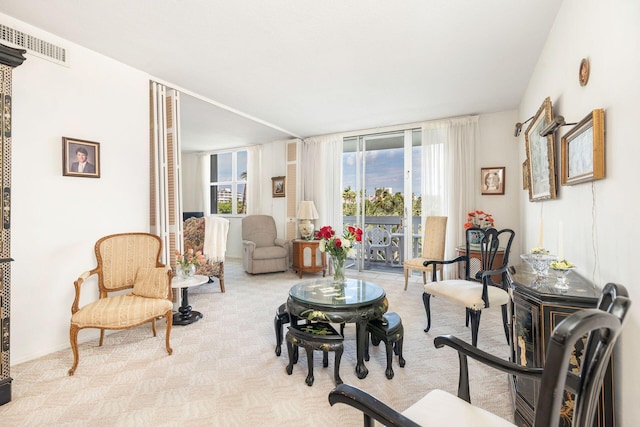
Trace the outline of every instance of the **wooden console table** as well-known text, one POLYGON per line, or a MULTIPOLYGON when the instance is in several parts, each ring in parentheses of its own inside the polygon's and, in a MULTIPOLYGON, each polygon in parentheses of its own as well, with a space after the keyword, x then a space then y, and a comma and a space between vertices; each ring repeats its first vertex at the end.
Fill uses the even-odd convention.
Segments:
POLYGON ((324 277, 326 273, 326 253, 319 250, 320 240, 313 240, 295 239, 293 242, 293 271, 299 274, 299 277, 302 278, 302 272, 317 273, 322 271, 324 277))
MULTIPOLYGON (((545 362, 546 347, 552 332, 556 325, 570 314, 578 310, 596 307, 600 293, 586 280, 573 272, 569 276, 569 290, 555 289, 556 277, 549 277, 541 283, 535 282, 535 275, 527 264, 516 266, 509 276, 511 284, 510 290, 512 303, 512 329, 511 360, 523 366, 534 367, 543 367, 545 362)), ((520 426, 532 426, 534 417, 534 409, 538 401, 539 383, 531 379, 513 377, 512 383, 515 396, 515 423, 520 426)), ((607 369, 603 384, 594 425, 600 427, 611 427, 615 425, 613 369, 613 356, 607 369)), ((573 396, 566 391, 566 398, 561 413, 561 427, 571 427, 573 400, 573 396)), ((583 349, 576 345, 577 370, 583 349)))

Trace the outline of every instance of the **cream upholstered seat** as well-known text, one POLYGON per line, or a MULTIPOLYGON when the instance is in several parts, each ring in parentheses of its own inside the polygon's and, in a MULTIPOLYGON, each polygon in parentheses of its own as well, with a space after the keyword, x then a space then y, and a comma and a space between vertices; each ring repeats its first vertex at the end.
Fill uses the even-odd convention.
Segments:
POLYGON ((434 296, 442 298, 466 308, 466 316, 467 324, 471 321, 472 345, 477 345, 478 331, 482 310, 495 306, 501 306, 502 311, 504 331, 508 342, 509 340, 507 305, 509 301, 507 271, 510 249, 515 234, 513 230, 509 229, 498 230, 491 228, 485 230, 473 227, 466 230, 466 248, 465 255, 447 261, 429 260, 424 263, 425 267, 434 267, 438 265, 464 262, 465 276, 462 280, 445 280, 437 281, 436 270, 432 270, 432 281, 424 285, 423 301, 427 317, 427 325, 425 332, 429 331, 431 324, 430 297, 434 296), (480 270, 472 274, 470 269, 471 237, 474 232, 481 232, 483 236, 480 244, 477 249, 481 254, 480 270), (494 265, 498 249, 504 249, 502 265, 494 265), (501 277, 500 283, 494 283, 493 276, 501 277))
POLYGON ((343 403, 363 412, 363 426, 372 427, 374 420, 384 425, 403 426, 485 426, 490 427, 515 426, 510 422, 472 404, 470 398, 468 357, 475 359, 476 364, 482 364, 514 376, 540 381, 540 389, 534 413, 534 427, 546 427, 566 423, 565 391, 572 393, 574 397, 570 423, 574 426, 592 426, 601 396, 601 386, 616 342, 620 334, 631 303, 625 288, 620 285, 608 284, 603 288, 598 308, 580 310, 568 316, 556 326, 547 344, 544 368, 526 367, 494 356, 450 335, 436 337, 434 341, 436 348, 447 346, 457 351, 460 366, 457 397, 439 389, 433 390, 401 413, 362 390, 346 384, 338 385, 328 396, 329 404, 343 403), (578 371, 570 360, 576 358, 576 343, 585 340, 578 371))
POLYGON ((446 240, 446 229, 448 217, 444 216, 428 216, 426 219, 422 243, 422 253, 421 257, 405 260, 403 264, 405 281, 405 290, 407 290, 409 274, 413 270, 421 271, 423 278, 423 284, 426 284, 426 273, 434 268, 442 274, 442 264, 435 265, 424 266, 424 262, 428 260, 440 260, 444 259, 446 240))
POLYGON ((74 358, 73 366, 68 373, 73 375, 78 365, 79 357, 77 339, 80 328, 100 328, 100 338, 99 345, 102 346, 104 339, 104 331, 131 328, 151 321, 153 335, 156 336, 156 318, 164 317, 166 325, 165 342, 167 352, 171 355, 170 336, 172 321, 172 309, 171 270, 160 262, 162 243, 158 236, 145 233, 125 233, 111 235, 101 238, 95 245, 97 267, 92 270, 82 273, 74 283, 75 289, 75 297, 72 307, 72 315, 70 325, 70 340, 74 358), (80 307, 81 286, 91 275, 96 275, 99 292, 99 299, 80 307), (129 289, 131 293, 122 293, 129 289))
POLYGON ((205 255, 207 263, 197 266, 195 274, 202 275, 209 277, 215 277, 219 279, 221 292, 225 293, 224 274, 224 256, 226 249, 226 242, 229 225, 229 221, 225 218, 209 216, 211 217, 188 218, 184 223, 184 247, 185 251, 191 249, 195 252, 199 251, 205 255), (217 252, 217 256, 213 257, 208 248, 205 248, 205 234, 206 224, 210 221, 216 224, 209 225, 212 229, 208 235, 214 239, 213 246, 217 243, 223 247, 211 249, 217 252))

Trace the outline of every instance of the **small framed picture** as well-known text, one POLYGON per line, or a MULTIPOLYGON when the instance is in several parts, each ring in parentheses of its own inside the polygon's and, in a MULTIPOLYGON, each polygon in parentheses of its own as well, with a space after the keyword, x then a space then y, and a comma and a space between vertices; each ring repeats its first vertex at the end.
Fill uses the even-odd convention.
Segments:
POLYGON ((100 162, 99 143, 95 142, 72 138, 62 137, 63 149, 63 176, 71 176, 93 178, 100 178, 100 162))
POLYGON ((272 197, 276 198, 277 197, 285 197, 285 178, 284 176, 281 176, 277 177, 272 177, 272 197))
POLYGON ((597 180, 605 177, 604 111, 600 109, 594 110, 563 136, 561 140, 562 185, 570 185, 597 180))
POLYGON ((481 168, 481 173, 482 195, 504 195, 505 189, 505 167, 491 167, 489 168, 481 168))

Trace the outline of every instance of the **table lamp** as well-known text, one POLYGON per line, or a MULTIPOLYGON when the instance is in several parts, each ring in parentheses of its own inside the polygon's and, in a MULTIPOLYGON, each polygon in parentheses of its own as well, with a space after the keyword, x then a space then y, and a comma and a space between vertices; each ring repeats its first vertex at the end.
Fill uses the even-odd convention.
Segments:
POLYGON ((299 226, 299 230, 302 238, 306 240, 312 240, 314 236, 314 224, 310 221, 318 218, 319 216, 313 201, 301 201, 297 215, 297 217, 300 221, 299 226))

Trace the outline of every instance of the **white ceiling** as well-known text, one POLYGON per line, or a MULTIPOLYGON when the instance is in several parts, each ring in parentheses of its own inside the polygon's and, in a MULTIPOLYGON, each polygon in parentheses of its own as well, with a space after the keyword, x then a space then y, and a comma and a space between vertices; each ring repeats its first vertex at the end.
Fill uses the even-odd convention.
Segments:
POLYGON ((205 150, 260 143, 297 136, 303 137, 464 115, 489 113, 517 108, 562 0, 234 0, 80 0, 0 0, 1 12, 130 65, 198 97, 184 96, 182 116, 183 143, 188 150, 205 150))

